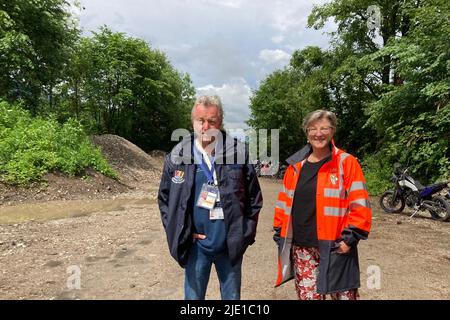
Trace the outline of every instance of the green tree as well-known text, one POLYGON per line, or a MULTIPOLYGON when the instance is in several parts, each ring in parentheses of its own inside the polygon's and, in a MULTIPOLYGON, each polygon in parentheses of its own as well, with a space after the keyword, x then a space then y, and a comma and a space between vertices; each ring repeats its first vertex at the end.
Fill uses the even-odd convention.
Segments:
POLYGON ((448 177, 450 172, 449 105, 450 94, 449 65, 450 2, 443 0, 426 0, 422 1, 404 0, 391 1, 379 0, 335 0, 314 8, 309 18, 309 26, 318 29, 322 28, 327 20, 332 19, 337 23, 337 31, 332 34, 332 47, 324 52, 317 47, 294 51, 289 67, 270 75, 255 92, 251 100, 252 117, 249 124, 257 128, 265 126, 270 129, 270 119, 275 119, 273 123, 282 129, 280 147, 288 149, 281 152, 291 153, 305 141, 299 137, 297 129, 306 112, 319 107, 333 111, 337 114, 340 124, 335 138, 340 146, 362 159, 373 193, 378 193, 386 186, 393 163, 398 161, 411 165, 420 179, 426 183, 448 177), (376 28, 369 28, 370 5, 376 5, 380 13, 380 25, 376 28), (296 119, 296 124, 292 124, 292 118, 296 119), (294 139, 296 143, 286 143, 294 139))
POLYGON ((51 110, 54 106, 53 97, 53 91, 55 86, 64 76, 63 72, 70 56, 71 47, 78 37, 79 32, 69 12, 67 2, 63 0, 0 0, 0 68, 1 72, 0 79, 0 97, 10 101, 23 100, 25 104, 35 115, 39 112, 38 108, 43 100, 51 110))
POLYGON ((124 33, 113 32, 106 27, 102 27, 100 32, 94 33, 92 38, 84 38, 78 43, 74 57, 68 71, 68 80, 61 88, 62 111, 61 116, 75 114, 93 133, 106 133, 117 134, 132 141, 147 150, 159 148, 166 149, 171 145, 170 138, 172 131, 177 128, 190 126, 190 110, 194 93, 191 81, 188 75, 184 75, 175 70, 162 52, 152 49, 144 40, 128 37, 124 33))
POLYGON ((307 113, 317 109, 327 109, 336 113, 339 120, 338 130, 336 136, 337 143, 346 150, 362 157, 366 151, 370 151, 372 130, 360 130, 366 122, 361 102, 365 100, 371 101, 373 95, 362 82, 365 72, 362 67, 357 70, 353 64, 356 59, 350 60, 345 48, 324 51, 317 47, 308 47, 302 50, 298 50, 293 53, 289 66, 268 76, 254 93, 251 99, 251 118, 248 123, 255 128, 280 128, 280 156, 284 159, 306 143, 306 138, 301 128, 302 121, 307 113))
POLYGON ((404 164, 409 164, 420 179, 426 183, 441 179, 447 179, 450 175, 450 77, 450 44, 447 37, 450 32, 450 2, 443 0, 429 0, 421 2, 421 7, 411 6, 407 9, 411 24, 408 36, 393 41, 380 51, 372 55, 373 60, 386 56, 395 57, 397 73, 405 82, 401 85, 390 85, 380 99, 371 104, 369 110, 370 117, 368 124, 376 129, 382 145, 379 152, 391 162, 399 161, 404 164))
MULTIPOLYGON (((407 35, 411 25, 409 11, 410 6, 419 5, 419 1, 411 0, 396 0, 392 1, 382 0, 334 0, 326 4, 314 7, 308 19, 308 25, 317 29, 322 28, 327 20, 333 18, 337 25, 337 31, 332 33, 336 46, 343 46, 356 54, 361 53, 365 54, 376 52, 382 47, 386 46, 390 41, 407 35), (378 19, 380 24, 378 28, 369 28, 368 23, 374 11, 369 10, 370 7, 377 7, 379 15, 378 19)), ((382 83, 387 84, 393 81, 401 81, 395 77, 391 78, 391 72, 395 71, 393 60, 390 55, 386 55, 379 61, 381 67, 379 72, 382 83)))
POLYGON ((294 53, 289 66, 282 70, 276 71, 267 77, 253 94, 250 100, 251 117, 247 124, 256 129, 280 129, 280 156, 282 161, 307 142, 301 126, 304 116, 309 112, 318 108, 326 108, 329 104, 329 98, 327 93, 326 68, 325 64, 326 54, 316 47, 309 47, 303 50, 294 53))

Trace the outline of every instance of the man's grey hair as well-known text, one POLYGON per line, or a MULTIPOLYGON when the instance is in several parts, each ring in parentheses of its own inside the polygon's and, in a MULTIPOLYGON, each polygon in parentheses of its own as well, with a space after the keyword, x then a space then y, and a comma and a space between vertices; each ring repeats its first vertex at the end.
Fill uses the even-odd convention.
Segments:
POLYGON ((334 130, 335 131, 337 127, 337 118, 335 114, 333 112, 325 110, 320 109, 314 111, 310 113, 304 118, 302 126, 304 132, 307 134, 307 129, 310 125, 318 120, 325 118, 326 119, 330 122, 330 125, 334 130))
POLYGON ((219 96, 215 95, 207 96, 209 95, 204 95, 198 97, 195 102, 191 112, 191 120, 193 120, 194 112, 197 105, 203 105, 207 107, 212 106, 217 106, 219 118, 220 118, 220 122, 223 123, 223 118, 224 114, 221 100, 219 96))

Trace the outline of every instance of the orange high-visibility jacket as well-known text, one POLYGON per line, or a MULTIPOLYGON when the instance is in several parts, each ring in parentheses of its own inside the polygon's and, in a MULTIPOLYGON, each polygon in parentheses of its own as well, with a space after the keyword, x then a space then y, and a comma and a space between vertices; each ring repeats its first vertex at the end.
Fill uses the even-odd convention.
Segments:
MULTIPOLYGON (((317 178, 316 208, 317 230, 320 253, 319 275, 317 281, 317 291, 322 294, 345 291, 351 289, 358 288, 360 284, 357 244, 362 239, 367 239, 371 224, 371 212, 365 180, 360 166, 356 158, 335 147, 332 141, 332 159, 320 168, 317 178), (340 241, 343 241, 352 248, 348 254, 339 254, 335 252, 340 241)), ((278 244, 278 272, 276 282, 276 287, 293 278, 293 271, 291 258, 292 236, 292 217, 291 212, 297 181, 301 179, 300 172, 302 165, 312 150, 309 144, 288 159, 289 166, 284 176, 282 189, 279 193, 275 209, 274 224, 275 233, 274 238, 278 244)))

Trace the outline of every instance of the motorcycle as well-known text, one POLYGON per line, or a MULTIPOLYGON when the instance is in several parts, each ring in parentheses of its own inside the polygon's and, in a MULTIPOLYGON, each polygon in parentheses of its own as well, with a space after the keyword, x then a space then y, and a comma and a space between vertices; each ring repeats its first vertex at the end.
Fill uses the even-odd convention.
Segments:
POLYGON ((283 179, 285 171, 286 171, 287 167, 287 165, 281 164, 283 165, 279 165, 278 170, 276 171, 272 169, 273 164, 270 162, 262 162, 258 160, 256 164, 254 165, 256 173, 258 177, 264 177, 276 179, 283 179))
POLYGON ((443 221, 447 221, 450 217, 450 192, 448 182, 442 182, 427 186, 422 185, 416 180, 408 174, 409 167, 402 169, 397 163, 394 167, 392 179, 395 184, 395 189, 384 192, 380 198, 379 203, 382 209, 387 213, 401 213, 404 209, 406 205, 414 210, 413 214, 409 217, 411 218, 419 211, 429 211, 433 219, 443 221))

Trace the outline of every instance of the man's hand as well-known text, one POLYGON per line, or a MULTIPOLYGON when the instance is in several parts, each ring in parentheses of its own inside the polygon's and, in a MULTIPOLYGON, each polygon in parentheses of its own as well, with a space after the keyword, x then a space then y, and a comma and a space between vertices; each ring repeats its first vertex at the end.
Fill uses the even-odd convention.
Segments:
POLYGON ((345 254, 349 252, 350 251, 350 247, 343 241, 342 241, 339 243, 340 245, 340 247, 335 251, 340 254, 345 254))
POLYGON ((197 240, 195 239, 199 239, 201 240, 206 239, 206 235, 201 234, 193 233, 193 241, 197 240))

